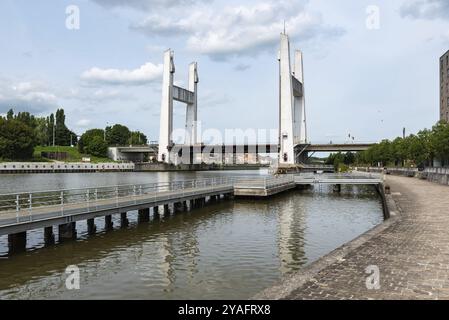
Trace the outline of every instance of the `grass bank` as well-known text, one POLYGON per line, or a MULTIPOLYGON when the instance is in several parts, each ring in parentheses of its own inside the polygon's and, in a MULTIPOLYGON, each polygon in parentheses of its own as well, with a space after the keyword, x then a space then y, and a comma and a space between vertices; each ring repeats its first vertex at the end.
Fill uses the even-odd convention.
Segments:
POLYGON ((36 161, 36 160, 43 161, 51 161, 41 156, 41 152, 67 152, 67 157, 66 162, 81 162, 84 157, 90 158, 92 163, 96 163, 113 162, 113 161, 106 157, 98 157, 80 153, 76 147, 62 146, 38 146, 34 148, 33 160, 36 161))

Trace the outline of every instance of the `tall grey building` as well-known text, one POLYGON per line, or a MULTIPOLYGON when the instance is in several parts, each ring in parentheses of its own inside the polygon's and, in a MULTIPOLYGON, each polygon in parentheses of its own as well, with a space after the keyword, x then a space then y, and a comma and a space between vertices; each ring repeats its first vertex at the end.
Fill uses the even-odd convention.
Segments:
POLYGON ((449 50, 440 58, 440 120, 444 120, 449 122, 449 50))

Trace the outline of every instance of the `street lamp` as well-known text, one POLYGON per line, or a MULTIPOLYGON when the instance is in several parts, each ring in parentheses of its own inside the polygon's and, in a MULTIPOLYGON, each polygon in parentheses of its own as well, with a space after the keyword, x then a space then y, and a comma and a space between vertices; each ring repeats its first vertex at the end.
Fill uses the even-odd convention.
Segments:
POLYGON ((55 147, 55 129, 56 123, 55 118, 54 116, 53 123, 53 131, 52 136, 53 134, 53 147, 55 147))

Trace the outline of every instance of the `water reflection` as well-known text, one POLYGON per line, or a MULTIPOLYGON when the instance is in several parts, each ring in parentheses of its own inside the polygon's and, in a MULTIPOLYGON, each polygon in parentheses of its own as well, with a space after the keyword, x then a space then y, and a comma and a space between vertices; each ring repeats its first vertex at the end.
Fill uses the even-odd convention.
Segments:
MULTIPOLYGON (((362 233, 382 221, 382 206, 374 190, 369 187, 344 187, 341 194, 332 193, 327 187, 302 191, 294 190, 266 200, 251 200, 221 201, 193 211, 153 220, 145 224, 138 224, 136 211, 129 214, 130 226, 121 230, 118 216, 114 217, 114 232, 103 232, 103 219, 95 219, 100 233, 88 237, 85 225, 78 223, 79 240, 28 252, 0 260, 0 299, 21 298, 43 299, 47 298, 112 299, 146 299, 247 298, 278 281, 283 276, 295 271, 362 233), (68 291, 65 287, 65 267, 73 264, 78 265, 81 271, 81 291, 68 291)), ((37 244, 42 231, 38 231, 33 239, 37 244)), ((4 251, 5 239, 0 239, 0 246, 4 251)))

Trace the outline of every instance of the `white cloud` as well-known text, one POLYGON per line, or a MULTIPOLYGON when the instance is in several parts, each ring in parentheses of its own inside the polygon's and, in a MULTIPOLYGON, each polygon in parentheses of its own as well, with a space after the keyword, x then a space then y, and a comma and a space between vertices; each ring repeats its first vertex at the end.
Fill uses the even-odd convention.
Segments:
POLYGON ((167 8, 180 6, 187 5, 192 5, 200 0, 91 0, 94 2, 106 8, 127 7, 140 10, 142 9, 147 10, 151 10, 155 8, 167 8))
POLYGON ((56 108, 58 99, 54 93, 50 92, 50 89, 42 83, 38 82, 30 82, 24 81, 11 84, 12 80, 0 80, 0 112, 5 112, 11 108, 12 108, 17 112, 22 111, 26 111, 34 113, 42 113, 56 108))
POLYGON ((114 89, 98 88, 83 87, 81 88, 72 88, 62 96, 66 99, 77 100, 92 103, 103 102, 113 100, 117 101, 118 100, 124 100, 124 99, 128 100, 133 98, 128 92, 124 92, 113 88, 114 89))
POLYGON ((327 38, 342 35, 343 29, 325 26, 320 15, 307 12, 305 7, 308 1, 303 0, 291 1, 283 1, 267 0, 251 6, 229 6, 218 9, 209 7, 199 6, 188 15, 183 11, 179 14, 172 10, 170 14, 152 14, 142 21, 131 26, 131 28, 150 35, 186 37, 187 48, 192 51, 208 55, 215 59, 225 59, 230 56, 239 55, 251 55, 263 50, 275 48, 279 40, 279 35, 284 26, 282 21, 286 21, 287 31, 291 37, 302 41, 306 41, 324 37, 327 38))
POLYGON ((400 9, 400 13, 402 17, 409 17, 417 19, 433 19, 438 18, 445 19, 449 19, 449 1, 445 0, 409 0, 402 5, 400 9))
POLYGON ((91 123, 91 120, 89 119, 81 119, 76 122, 76 126, 81 127, 79 128, 84 128, 88 127, 91 123))
POLYGON ((103 69, 96 67, 94 67, 82 73, 81 78, 89 83, 94 84, 119 85, 142 85, 157 80, 162 76, 163 66, 162 64, 155 65, 149 62, 136 69, 132 70, 123 69, 125 70, 113 69, 103 69))

